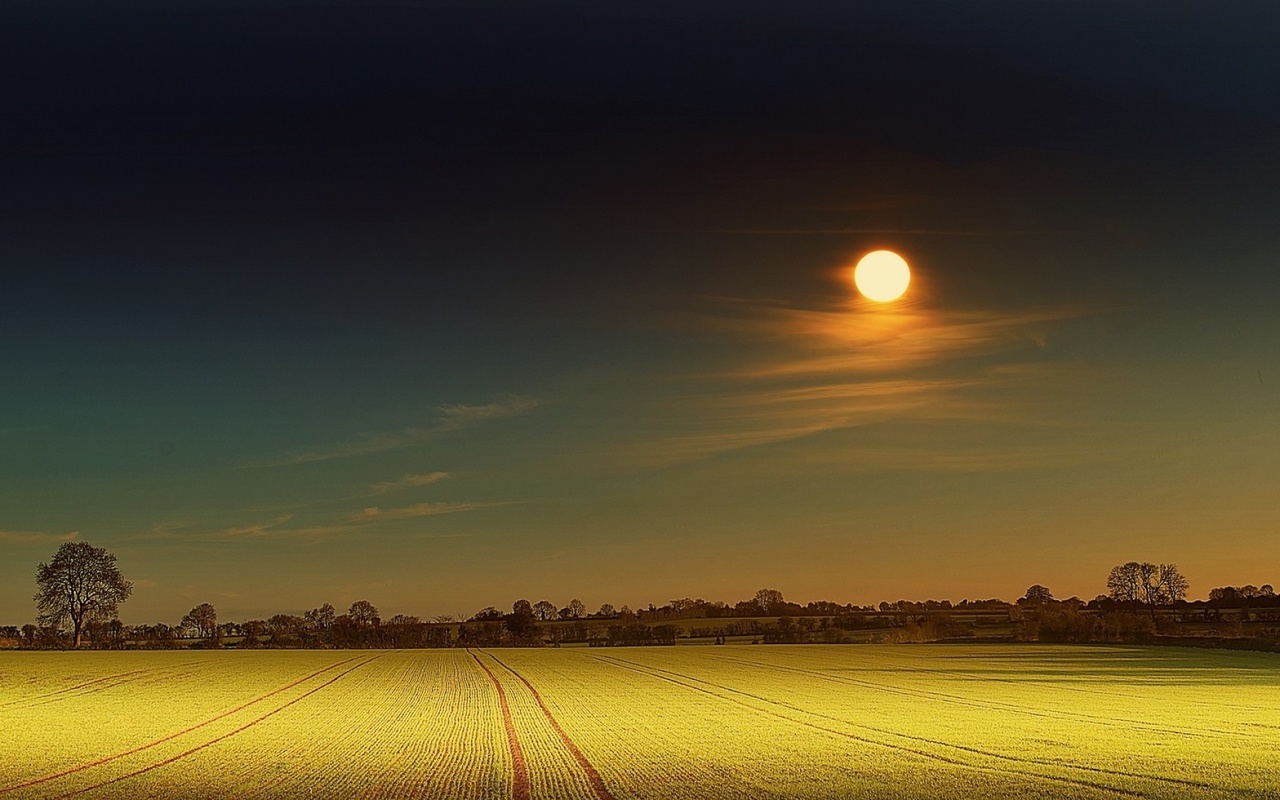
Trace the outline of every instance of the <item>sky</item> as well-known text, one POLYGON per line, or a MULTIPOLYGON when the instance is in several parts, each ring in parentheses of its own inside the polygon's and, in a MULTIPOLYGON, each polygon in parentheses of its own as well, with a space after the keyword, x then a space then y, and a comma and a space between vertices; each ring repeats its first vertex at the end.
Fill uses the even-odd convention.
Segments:
POLYGON ((445 3, 5 3, 0 20, 0 420, 0 624, 32 620, 35 567, 69 539, 108 548, 136 587, 120 618, 172 624, 201 601, 233 620, 369 599, 386 615, 466 614, 521 599, 641 606, 687 596, 733 602, 770 586, 796 602, 1019 597, 1032 582, 1087 599, 1104 592, 1108 569, 1127 560, 1178 563, 1197 598, 1216 585, 1280 582, 1280 154, 1280 10, 1262 3, 941 2, 445 3), (878 248, 898 251, 913 268, 908 294, 887 305, 860 298, 849 277, 858 256, 878 248))

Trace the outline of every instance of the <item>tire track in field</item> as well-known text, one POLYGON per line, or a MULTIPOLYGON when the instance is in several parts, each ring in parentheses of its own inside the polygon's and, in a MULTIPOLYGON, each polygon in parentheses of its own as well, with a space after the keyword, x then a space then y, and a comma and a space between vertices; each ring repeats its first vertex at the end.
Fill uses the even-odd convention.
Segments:
MULTIPOLYGON (((175 762, 247 730, 329 686, 355 670, 381 658, 388 653, 382 652, 346 669, 295 698, 250 721, 227 733, 175 755, 126 774, 60 795, 55 800, 59 800, 80 795, 133 778, 175 762)), ((332 665, 321 672, 327 671, 360 658, 356 656, 336 665, 332 665)))
MULTIPOLYGON (((915 736, 863 723, 855 723, 755 695, 690 676, 682 676, 698 681, 831 720, 883 734, 959 750, 993 758, 1054 768, 1066 768, 1125 778, 1141 779, 1209 790, 1220 790, 1219 786, 1206 782, 1114 770, 1106 768, 1010 755, 921 736, 915 736)), ((719 659, 749 666, 757 666, 819 678, 838 683, 864 686, 875 689, 881 688, 873 682, 831 675, 820 671, 766 664, 724 656, 714 656, 719 659)), ((1055 715, 1036 712, 1009 704, 995 703, 989 706, 980 702, 968 702, 958 699, 956 703, 988 711, 1014 711, 1053 720, 1055 715)), ((954 696, 917 689, 919 695, 930 696, 936 695, 944 700, 954 696)), ((890 691, 890 693, 911 697, 919 696, 911 690, 890 691)), ((1087 715, 1080 714, 1088 721, 1106 724, 1103 720, 1087 715)), ((1157 728, 1155 732, 1167 732, 1157 728)), ((1062 715, 1071 715, 1069 711, 1062 715)))
POLYGON ((527 766, 515 728, 506 693, 499 680, 477 654, 468 648, 467 652, 486 674, 497 692, 510 752, 513 764, 513 775, 512 788, 513 800, 529 800, 531 787, 527 766))
POLYGON ((531 693, 549 723, 581 768, 593 791, 600 800, 615 800, 596 769, 576 744, 563 729, 543 700, 540 694, 525 677, 491 653, 485 653, 492 659, 519 680, 531 693))
POLYGON ((160 668, 150 668, 130 671, 102 677, 72 686, 38 694, 28 697, 15 698, 4 702, 0 702, 0 710, 6 710, 14 706, 26 707, 21 704, 25 703, 33 705, 47 699, 114 680, 153 671, 160 668))
MULTIPOLYGON (((0 711, 11 711, 22 710, 68 699, 82 697, 139 680, 146 673, 162 672, 179 667, 190 666, 199 662, 192 661, 165 667, 155 667, 130 671, 102 677, 75 685, 28 697, 13 699, 0 704, 0 711)), ((179 673, 177 677, 184 677, 192 672, 179 673)))
MULTIPOLYGON (((978 682, 993 681, 1027 685, 1021 681, 1013 678, 997 677, 970 672, 941 670, 925 667, 904 667, 909 671, 933 674, 941 674, 978 682)), ((1127 693, 1060 684, 1047 681, 1041 682, 1060 690, 1099 696, 1129 700, 1134 699, 1132 695, 1127 693)), ((1179 700, 1180 703, 1190 704, 1215 710, 1228 709, 1246 711, 1257 711, 1256 706, 1220 703, 1192 698, 1179 700)), ((1145 688, 1161 688, 1164 684, 1156 683, 1136 684, 1145 688)))
MULTIPOLYGON (((995 700, 983 701, 931 690, 889 686, 872 681, 820 671, 718 655, 713 658, 748 666, 801 674, 843 684, 864 687, 883 693, 915 698, 928 699, 989 711, 1000 711, 1053 720, 1068 717, 1084 723, 1122 730, 1141 730, 1146 732, 1183 737, 1194 740, 1202 739, 1205 732, 1242 737, 1248 739, 1259 738, 1250 732, 1207 728, 1193 730, 1171 727, 1165 725, 1122 717, 1102 717, 1088 713, 1062 710, 1050 713, 1027 708, 1021 705, 995 700)), ((1025 683, 1003 679, 1026 688, 1025 683)), ((945 671, 935 671, 944 675, 953 674, 945 671)))
MULTIPOLYGON (((922 673, 978 682, 1000 682, 1026 686, 1027 682, 1021 679, 1011 678, 960 670, 948 670, 918 666, 899 666, 894 667, 897 671, 922 673)), ((1059 690, 1094 695, 1132 700, 1133 695, 1120 692, 1060 684, 1047 680, 1038 681, 1059 690)), ((1180 702, 1217 710, 1226 709, 1249 711, 1255 711, 1257 706, 1221 703, 1214 701, 1194 699, 1182 699, 1180 702)), ((1137 684, 1148 687, 1161 687, 1159 683, 1137 684)), ((1105 645, 1093 645, 1098 648, 1105 645)))
MULTIPOLYGON (((764 709, 685 681, 703 683, 762 702, 853 727, 865 727, 738 690, 659 668, 652 668, 608 656, 590 656, 597 660, 653 678, 675 684, 748 709, 761 714, 837 736, 951 765, 979 771, 1009 775, 1025 779, 1034 779, 1103 791, 1130 797, 1147 797, 1143 792, 1082 779, 1051 775, 1017 769, 983 765, 909 746, 880 740, 836 729, 764 709), (669 673, 672 677, 658 673, 669 673)), ((888 732, 913 741, 914 737, 888 732)), ((1067 765, 1055 765, 1059 768, 1072 768, 1067 765)))
POLYGON ((151 748, 209 725, 283 692, 320 675, 356 660, 359 655, 325 667, 288 684, 196 724, 136 747, 72 767, 59 772, 6 787, 0 788, 0 795, 21 789, 42 784, 123 758, 151 748))
MULTIPOLYGON (((131 685, 146 680, 143 676, 137 676, 109 684, 101 685, 91 689, 41 700, 17 708, 3 709, 6 713, 11 712, 24 711, 59 702, 90 697, 119 687, 131 685)), ((169 681, 186 678, 195 674, 197 670, 190 670, 183 672, 162 672, 158 675, 152 677, 169 681)))
MULTIPOLYGON (((1018 713, 1055 719, 1059 716, 1068 716, 1098 725, 1127 729, 1140 729, 1148 732, 1186 737, 1194 740, 1201 739, 1206 732, 1249 739, 1258 738, 1250 732, 1207 727, 1191 730, 1125 717, 1101 717, 1081 712, 1061 711, 1050 714, 1042 714, 1018 705, 999 701, 974 701, 930 690, 880 687, 885 691, 904 693, 918 693, 925 696, 933 696, 961 704, 1002 708, 1018 713)), ((1026 688, 1030 683, 1013 678, 989 676, 968 672, 909 666, 897 666, 894 670, 964 680, 980 683, 999 682, 1026 688)), ((1133 696, 1124 693, 1055 684, 1049 684, 1053 689, 1131 700, 1133 696)), ((1209 702, 1194 700, 1179 700, 1215 709, 1230 708, 1257 711, 1256 707, 1225 705, 1217 706, 1209 702)), ((875 682, 839 675, 841 680, 856 684, 879 687, 875 682)), ((741 663, 765 666, 764 662, 755 662, 717 655, 716 657, 741 663)), ((772 667, 778 669, 800 669, 794 668, 772 667)))

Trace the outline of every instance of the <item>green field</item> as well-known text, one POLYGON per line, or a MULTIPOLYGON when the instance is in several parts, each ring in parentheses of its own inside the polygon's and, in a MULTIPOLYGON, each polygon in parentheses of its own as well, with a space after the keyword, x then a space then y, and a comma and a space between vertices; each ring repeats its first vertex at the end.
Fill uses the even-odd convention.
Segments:
POLYGON ((779 798, 1280 797, 1280 659, 1276 655, 1162 648, 1050 646, 814 646, 370 651, 0 652, 0 800, 44 797, 127 798, 779 798))

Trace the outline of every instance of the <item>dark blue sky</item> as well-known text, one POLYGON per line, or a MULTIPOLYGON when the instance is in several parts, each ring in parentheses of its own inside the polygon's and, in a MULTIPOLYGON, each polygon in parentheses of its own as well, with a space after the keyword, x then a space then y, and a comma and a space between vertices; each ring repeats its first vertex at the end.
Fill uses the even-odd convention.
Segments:
POLYGON ((173 620, 198 601, 240 616, 369 598, 389 610, 430 615, 531 596, 633 604, 687 594, 734 597, 774 584, 792 597, 869 601, 895 596, 1013 596, 1032 581, 1092 597, 1114 560, 1178 560, 1201 595, 1215 582, 1274 582, 1277 558, 1239 555, 1274 539, 1277 426, 1280 169, 1280 12, 1260 3, 547 3, 59 4, 15 2, 0 18, 0 506, 0 618, 26 619, 34 564, 70 535, 113 548, 140 588, 125 614, 173 620), (840 270, 861 251, 898 249, 917 270, 911 296, 892 316, 858 307, 840 270))

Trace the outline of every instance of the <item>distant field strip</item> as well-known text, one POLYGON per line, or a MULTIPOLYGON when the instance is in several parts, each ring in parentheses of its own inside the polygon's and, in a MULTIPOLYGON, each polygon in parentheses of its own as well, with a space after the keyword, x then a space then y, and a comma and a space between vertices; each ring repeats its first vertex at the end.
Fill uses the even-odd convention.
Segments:
POLYGON ((207 800, 391 798, 398 800, 611 800, 903 798, 939 800, 1051 798, 1280 798, 1280 656, 1134 647, 840 645, 393 651, 0 652, 0 800, 44 798, 207 800))

